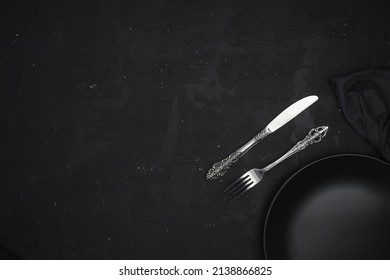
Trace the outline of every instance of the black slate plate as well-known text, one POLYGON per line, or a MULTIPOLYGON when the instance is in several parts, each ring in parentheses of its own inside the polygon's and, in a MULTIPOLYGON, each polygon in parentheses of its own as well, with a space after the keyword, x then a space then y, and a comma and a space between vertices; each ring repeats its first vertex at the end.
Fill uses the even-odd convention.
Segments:
POLYGON ((390 259, 390 165, 383 161, 370 157, 361 155, 336 155, 319 160, 303 168, 286 181, 272 202, 266 219, 264 233, 264 246, 265 254, 268 259, 390 259))

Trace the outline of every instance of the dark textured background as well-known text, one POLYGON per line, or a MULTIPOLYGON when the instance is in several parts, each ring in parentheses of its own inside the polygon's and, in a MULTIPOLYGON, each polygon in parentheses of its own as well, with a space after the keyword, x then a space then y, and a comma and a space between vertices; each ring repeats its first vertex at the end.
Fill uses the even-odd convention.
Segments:
POLYGON ((345 121, 329 82, 330 77, 359 70, 390 66, 390 1, 337 0, 279 0, 181 1, 177 0, 145 1, 118 0, 108 1, 38 1, 8 1, 0 6, 0 120, 1 124, 0 215, 0 255, 4 258, 55 259, 263 259, 262 232, 265 215, 273 195, 288 177, 309 162, 331 154, 346 153, 361 153, 380 157, 345 121), (311 94, 319 95, 320 100, 294 120, 264 140, 233 167, 222 180, 207 183, 204 178, 210 164, 223 157, 248 140, 283 109, 298 99, 311 94), (328 125, 330 129, 324 141, 291 158, 267 174, 260 186, 232 204, 222 202, 222 190, 246 170, 267 164, 279 157, 312 128, 320 125, 328 125))

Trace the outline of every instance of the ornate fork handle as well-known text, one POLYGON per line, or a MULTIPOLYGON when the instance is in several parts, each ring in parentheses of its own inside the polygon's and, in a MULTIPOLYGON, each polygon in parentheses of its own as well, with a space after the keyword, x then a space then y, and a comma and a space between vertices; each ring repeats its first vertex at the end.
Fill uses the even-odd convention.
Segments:
POLYGON ((225 174, 232 164, 236 162, 249 150, 261 140, 263 139, 271 133, 266 127, 249 141, 237 150, 229 155, 229 156, 213 164, 211 168, 208 171, 207 176, 206 174, 206 179, 210 180, 212 179, 216 179, 223 176, 225 174))
POLYGON ((328 130, 328 126, 322 126, 315 128, 311 129, 306 137, 295 145, 285 154, 277 160, 265 167, 260 170, 265 173, 271 169, 275 166, 289 157, 303 150, 308 146, 314 143, 317 143, 321 141, 323 137, 325 137, 326 134, 328 130))

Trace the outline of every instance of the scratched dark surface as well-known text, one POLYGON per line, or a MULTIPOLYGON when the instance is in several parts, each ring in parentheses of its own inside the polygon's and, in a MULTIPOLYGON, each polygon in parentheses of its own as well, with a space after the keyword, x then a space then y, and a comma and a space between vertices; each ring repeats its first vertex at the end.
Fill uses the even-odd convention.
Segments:
POLYGON ((0 257, 5 258, 42 259, 263 259, 262 233, 265 216, 273 195, 289 176, 308 163, 325 156, 342 153, 359 153, 380 157, 345 121, 329 82, 329 77, 365 69, 390 66, 390 1, 337 0, 317 1, 260 0, 198 1, 163 0, 159 1, 58 1, 15 1, 2 4, 0 22, 0 120, 1 124, 0 215, 0 257), (282 110, 293 102, 310 94, 319 95, 319 101, 291 122, 264 140, 246 155, 220 180, 208 183, 204 178, 209 165, 227 155, 248 140, 282 110), (326 124, 331 128, 324 140, 289 159, 267 174, 260 185, 233 203, 222 202, 222 190, 244 171, 270 163, 306 135, 310 128, 326 124))

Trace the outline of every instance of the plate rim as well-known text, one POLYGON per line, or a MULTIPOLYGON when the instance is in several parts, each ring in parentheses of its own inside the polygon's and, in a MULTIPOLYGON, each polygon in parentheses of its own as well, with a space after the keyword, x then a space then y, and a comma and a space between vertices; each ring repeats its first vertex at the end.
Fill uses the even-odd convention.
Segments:
POLYGON ((266 260, 270 260, 269 259, 267 255, 266 244, 266 237, 267 225, 271 211, 275 202, 279 195, 288 183, 298 174, 304 170, 317 163, 326 160, 333 158, 342 157, 361 157, 377 161, 390 167, 390 163, 389 163, 382 159, 369 155, 353 153, 343 153, 341 154, 336 154, 328 156, 323 157, 307 164, 304 166, 300 168, 286 179, 282 185, 273 197, 272 200, 269 205, 264 223, 263 230, 263 236, 262 240, 263 246, 263 252, 266 260))

